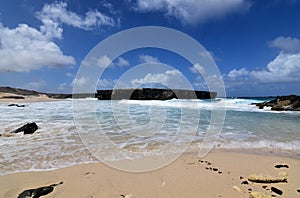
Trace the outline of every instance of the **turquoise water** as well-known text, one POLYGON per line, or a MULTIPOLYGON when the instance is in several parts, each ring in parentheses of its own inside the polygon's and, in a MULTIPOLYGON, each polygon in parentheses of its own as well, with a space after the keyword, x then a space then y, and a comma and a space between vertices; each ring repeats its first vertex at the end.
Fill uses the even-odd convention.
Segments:
POLYGON ((54 169, 80 163, 95 162, 100 155, 102 160, 116 160, 137 158, 149 155, 161 155, 185 151, 200 151, 203 147, 202 143, 209 128, 216 131, 206 143, 210 145, 217 145, 222 148, 281 149, 300 153, 300 112, 275 112, 268 109, 259 109, 250 103, 263 101, 255 99, 217 99, 212 101, 206 100, 180 100, 158 101, 102 101, 87 99, 85 100, 69 100, 54 102, 25 103, 25 108, 10 107, 5 103, 0 103, 0 147, 0 175, 18 171, 54 169), (11 131, 28 122, 36 122, 40 129, 33 135, 16 134, 9 137, 5 137, 11 131), (221 116, 224 109, 226 114, 223 122, 211 123, 212 116, 221 116), (220 127, 221 131, 217 131, 220 127))

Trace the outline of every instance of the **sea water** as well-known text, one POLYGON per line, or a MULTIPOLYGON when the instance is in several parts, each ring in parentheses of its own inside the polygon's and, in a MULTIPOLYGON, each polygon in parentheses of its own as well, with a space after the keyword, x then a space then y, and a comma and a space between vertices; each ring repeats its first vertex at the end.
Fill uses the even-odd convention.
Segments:
POLYGON ((278 149, 300 153, 300 112, 272 111, 268 108, 260 109, 251 103, 261 102, 267 99, 219 99, 210 100, 182 100, 152 101, 119 100, 115 101, 100 101, 92 99, 68 100, 48 102, 24 103, 26 107, 8 107, 8 103, 0 103, 0 154, 0 175, 22 171, 42 170, 55 169, 81 163, 95 162, 100 160, 109 161, 139 158, 154 155, 167 155, 173 153, 188 151, 199 151, 209 129, 215 134, 207 143, 220 148, 241 149, 278 149), (11 135, 10 132, 29 122, 36 122, 39 128, 33 135, 24 135, 20 133, 11 135), (212 123, 213 116, 224 115, 224 119, 219 119, 217 123, 212 123))

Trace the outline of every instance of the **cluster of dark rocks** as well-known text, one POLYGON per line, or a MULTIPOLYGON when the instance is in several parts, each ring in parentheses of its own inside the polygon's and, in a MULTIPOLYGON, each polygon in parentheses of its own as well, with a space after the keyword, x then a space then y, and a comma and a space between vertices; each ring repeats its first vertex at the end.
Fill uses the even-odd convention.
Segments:
POLYGON ((255 105, 259 107, 259 109, 263 109, 265 107, 271 107, 271 110, 278 111, 300 111, 300 96, 294 95, 291 95, 287 96, 278 96, 274 99, 270 101, 259 103, 253 103, 251 104, 255 105))

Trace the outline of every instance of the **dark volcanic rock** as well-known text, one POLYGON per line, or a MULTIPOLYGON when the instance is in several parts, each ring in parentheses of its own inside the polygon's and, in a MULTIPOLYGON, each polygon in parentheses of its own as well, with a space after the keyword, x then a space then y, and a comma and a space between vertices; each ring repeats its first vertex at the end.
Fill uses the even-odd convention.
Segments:
POLYGON ((52 192, 53 191, 55 186, 63 184, 63 182, 61 182, 57 184, 53 184, 49 186, 41 187, 34 189, 30 189, 26 190, 19 194, 17 198, 38 198, 42 196, 46 195, 52 192))
POLYGON ((14 104, 10 104, 7 106, 11 107, 13 106, 20 107, 25 107, 25 105, 14 104))
POLYGON ((217 93, 215 92, 198 91, 190 90, 179 90, 163 89, 147 88, 143 88, 141 89, 126 89, 104 90, 98 90, 97 92, 97 96, 99 100, 118 100, 122 99, 141 100, 159 100, 180 99, 212 99, 216 97, 217 93))
POLYGON ((292 95, 288 95, 290 96, 277 96, 276 99, 271 100, 271 101, 259 103, 253 103, 253 105, 255 105, 259 107, 259 109, 263 109, 265 107, 271 107, 271 110, 278 111, 300 111, 300 96, 292 95))
POLYGON ((23 133, 25 134, 33 134, 38 128, 37 124, 34 122, 32 123, 28 123, 21 127, 13 131, 13 133, 25 132, 23 133))

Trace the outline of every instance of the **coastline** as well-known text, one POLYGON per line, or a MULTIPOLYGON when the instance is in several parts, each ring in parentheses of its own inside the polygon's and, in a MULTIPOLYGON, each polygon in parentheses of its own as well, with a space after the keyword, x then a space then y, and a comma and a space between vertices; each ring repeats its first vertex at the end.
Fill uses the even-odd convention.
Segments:
POLYGON ((46 95, 43 94, 36 96, 29 95, 31 96, 20 95, 8 93, 0 93, 0 103, 28 103, 37 102, 60 101, 64 99, 59 99, 51 98, 46 95), (20 99, 6 98, 2 98, 7 96, 11 97, 12 96, 22 97, 25 99, 20 99))
MULTIPOLYGON (((17 197, 23 190, 49 185, 63 181, 63 184, 55 187, 54 191, 44 197, 153 197, 249 197, 250 192, 254 191, 263 192, 270 195, 277 195, 269 189, 275 187, 283 191, 283 197, 295 197, 300 195, 297 191, 300 187, 298 180, 300 176, 300 160, 292 158, 289 156, 276 156, 276 151, 268 155, 262 154, 255 154, 248 150, 242 151, 213 149, 208 155, 201 159, 194 153, 186 153, 172 163, 158 170, 140 173, 133 173, 117 170, 110 167, 101 162, 75 165, 70 167, 49 171, 27 172, 17 173, 6 175, 0 177, 0 197, 17 197), (250 174, 262 174, 266 175, 277 176, 285 174, 288 181, 287 183, 263 184, 248 182, 248 184, 241 184, 250 174), (277 164, 287 164, 290 168, 282 168, 278 169, 274 167, 277 164), (217 172, 208 168, 218 168, 217 172)), ((143 163, 143 159, 137 159, 137 163, 143 163)))

